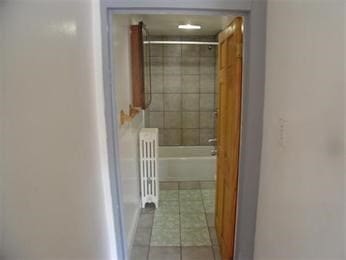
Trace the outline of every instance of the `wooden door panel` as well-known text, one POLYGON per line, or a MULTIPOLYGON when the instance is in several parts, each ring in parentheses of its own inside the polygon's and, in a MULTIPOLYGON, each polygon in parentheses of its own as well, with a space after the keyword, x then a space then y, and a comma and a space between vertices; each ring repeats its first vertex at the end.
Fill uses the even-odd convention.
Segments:
POLYGON ((239 154, 240 136, 242 81, 242 27, 243 21, 241 17, 237 17, 233 21, 224 31, 219 34, 219 58, 218 62, 219 90, 219 97, 217 131, 217 147, 218 151, 217 160, 217 174, 216 213, 215 222, 217 235, 219 242, 222 259, 233 259, 235 235, 236 212, 238 183, 238 174, 239 154))

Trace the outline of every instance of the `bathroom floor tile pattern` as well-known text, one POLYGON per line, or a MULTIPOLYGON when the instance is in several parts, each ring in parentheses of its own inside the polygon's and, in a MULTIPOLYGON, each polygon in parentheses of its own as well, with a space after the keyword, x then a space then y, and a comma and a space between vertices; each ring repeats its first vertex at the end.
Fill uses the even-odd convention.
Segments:
POLYGON ((138 225, 131 254, 131 260, 185 260, 196 259, 215 260, 220 259, 214 223, 215 199, 215 181, 201 182, 195 181, 193 182, 164 182, 160 183, 160 197, 159 208, 148 207, 141 210, 141 214, 138 225))

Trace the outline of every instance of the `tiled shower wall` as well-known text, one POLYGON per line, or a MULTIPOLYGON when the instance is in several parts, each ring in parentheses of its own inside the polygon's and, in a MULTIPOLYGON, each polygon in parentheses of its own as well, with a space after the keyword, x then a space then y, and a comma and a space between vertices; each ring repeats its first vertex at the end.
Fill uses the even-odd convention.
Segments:
MULTIPOLYGON (((159 138, 160 145, 208 145, 208 139, 215 137, 215 113, 216 107, 216 66, 217 46, 199 45, 156 45, 152 44, 151 49, 152 103, 146 111, 146 127, 152 127, 159 128, 160 137, 159 138)), ((155 39, 170 40, 185 40, 208 41, 215 41, 216 37, 196 37, 192 38, 172 37, 155 37, 155 39)))

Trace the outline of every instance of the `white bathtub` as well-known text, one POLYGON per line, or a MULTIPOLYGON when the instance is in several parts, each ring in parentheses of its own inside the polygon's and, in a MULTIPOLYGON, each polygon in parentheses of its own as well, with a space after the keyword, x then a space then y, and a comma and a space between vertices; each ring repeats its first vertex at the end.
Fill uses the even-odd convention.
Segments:
POLYGON ((159 146, 159 181, 206 181, 215 180, 216 172, 216 157, 211 155, 211 150, 214 149, 212 146, 159 146))

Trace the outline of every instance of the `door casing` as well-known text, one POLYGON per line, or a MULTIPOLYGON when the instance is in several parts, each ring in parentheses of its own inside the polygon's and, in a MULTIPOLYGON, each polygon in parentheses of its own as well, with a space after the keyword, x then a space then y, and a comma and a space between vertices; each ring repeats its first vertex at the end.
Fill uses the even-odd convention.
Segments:
POLYGON ((211 1, 204 0, 198 1, 175 1, 165 0, 157 1, 153 0, 143 1, 138 0, 134 1, 101 0, 101 18, 102 46, 105 112, 107 139, 107 148, 109 168, 109 177, 112 196, 114 225, 116 237, 116 250, 118 259, 128 259, 127 250, 124 239, 123 209, 120 185, 119 160, 119 155, 117 135, 118 123, 116 119, 117 112, 116 107, 115 94, 111 60, 111 19, 113 14, 179 14, 202 15, 231 15, 243 16, 245 28, 244 39, 244 66, 242 112, 241 143, 240 150, 238 190, 237 221, 236 228, 235 259, 253 259, 259 177, 261 153, 263 117, 264 91, 265 60, 266 14, 266 0, 249 0, 241 1, 237 0, 211 1))

